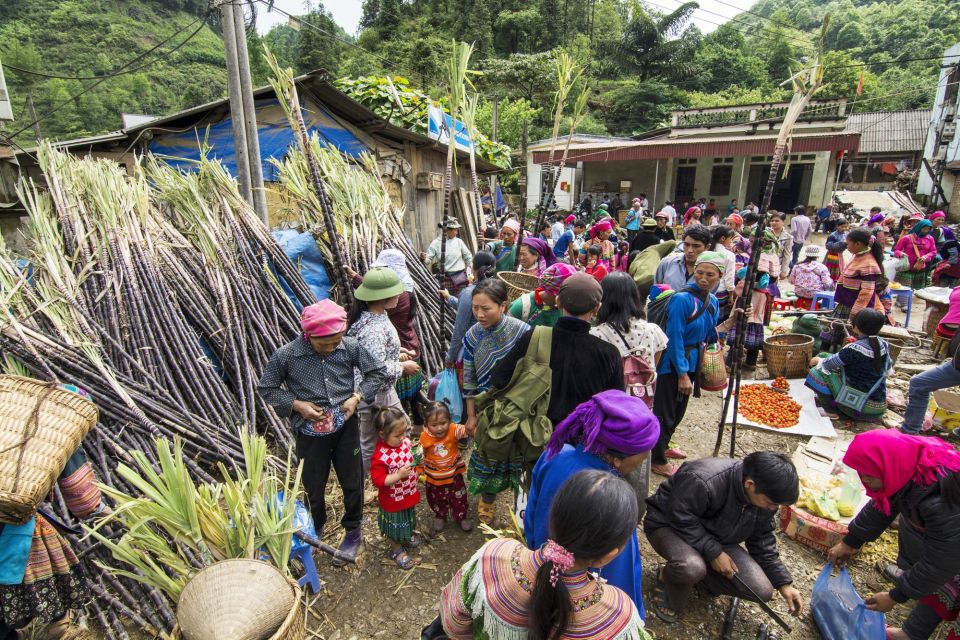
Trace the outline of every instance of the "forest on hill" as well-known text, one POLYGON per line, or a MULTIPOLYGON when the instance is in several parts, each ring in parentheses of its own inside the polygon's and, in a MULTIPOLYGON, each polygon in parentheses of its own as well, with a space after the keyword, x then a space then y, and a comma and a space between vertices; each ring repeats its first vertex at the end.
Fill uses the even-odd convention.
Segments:
MULTIPOLYGON (((443 92, 444 65, 453 38, 476 43, 472 66, 483 72, 475 81, 481 98, 477 125, 489 134, 492 96, 500 99, 500 140, 513 147, 519 146, 524 121, 528 121, 530 140, 547 137, 551 119, 553 57, 563 49, 587 65, 591 96, 580 132, 627 136, 660 126, 672 109, 781 100, 789 94, 781 85, 797 62, 812 53, 825 16, 830 16, 825 42, 826 86, 820 97, 853 97, 862 77, 863 89, 854 106, 859 112, 929 107, 934 96, 942 52, 960 39, 960 0, 760 0, 745 10, 745 0, 728 0, 724 14, 672 0, 364 0, 359 34, 346 34, 332 19, 321 1, 306 1, 301 15, 259 37, 251 28, 249 43, 255 83, 265 83, 267 70, 259 50, 264 40, 283 62, 302 72, 324 68, 345 89, 374 108, 389 98, 377 79, 387 76, 407 95, 439 97, 443 92), (691 20, 723 24, 705 35, 691 20)), ((224 96, 226 91, 222 44, 215 19, 197 23, 207 11, 207 0, 6 0, 0 4, 0 50, 19 123, 27 123, 25 101, 31 94, 39 114, 56 109, 41 125, 44 135, 61 138, 99 133, 119 127, 121 112, 163 114, 224 96)), ((390 114, 407 127, 420 111, 390 114)), ((248 0, 258 12, 269 11, 269 0, 248 0)), ((29 141, 33 132, 24 132, 17 139, 29 141)))

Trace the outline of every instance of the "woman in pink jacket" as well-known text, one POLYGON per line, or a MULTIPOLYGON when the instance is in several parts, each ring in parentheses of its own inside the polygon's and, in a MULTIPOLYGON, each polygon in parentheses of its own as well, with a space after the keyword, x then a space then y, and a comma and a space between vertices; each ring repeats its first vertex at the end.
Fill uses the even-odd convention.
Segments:
POLYGON ((909 233, 903 236, 898 242, 894 250, 894 256, 898 258, 906 257, 908 266, 906 270, 898 271, 896 279, 899 283, 917 290, 930 285, 932 271, 937 254, 936 243, 931 234, 933 224, 928 220, 920 220, 914 226, 909 233))

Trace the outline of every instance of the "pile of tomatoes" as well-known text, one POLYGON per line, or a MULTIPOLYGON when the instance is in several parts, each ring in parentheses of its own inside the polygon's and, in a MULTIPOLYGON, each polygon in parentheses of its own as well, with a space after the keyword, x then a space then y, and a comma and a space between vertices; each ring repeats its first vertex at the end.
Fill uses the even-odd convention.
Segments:
POLYGON ((784 391, 789 390, 789 383, 787 379, 783 376, 777 376, 773 381, 770 386, 775 389, 783 390, 784 391))
POLYGON ((777 428, 786 428, 798 425, 801 406, 786 395, 773 390, 765 384, 749 384, 741 387, 739 395, 738 413, 747 419, 753 422, 777 428))

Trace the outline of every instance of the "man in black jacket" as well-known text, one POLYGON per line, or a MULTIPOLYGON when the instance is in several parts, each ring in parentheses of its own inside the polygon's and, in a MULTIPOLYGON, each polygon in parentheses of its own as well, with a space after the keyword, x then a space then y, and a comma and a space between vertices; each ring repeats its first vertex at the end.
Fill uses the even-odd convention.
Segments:
POLYGON ((776 588, 787 602, 791 613, 797 617, 803 608, 803 598, 792 585, 791 575, 780 559, 773 531, 773 520, 777 507, 794 503, 799 495, 799 482, 796 470, 789 458, 775 452, 753 452, 741 460, 710 458, 687 462, 649 498, 643 529, 652 546, 667 562, 658 574, 653 604, 656 615, 666 622, 674 622, 683 610, 692 588, 700 582, 713 595, 730 595, 749 600, 754 598, 732 578, 737 576, 765 601, 770 600, 776 588))

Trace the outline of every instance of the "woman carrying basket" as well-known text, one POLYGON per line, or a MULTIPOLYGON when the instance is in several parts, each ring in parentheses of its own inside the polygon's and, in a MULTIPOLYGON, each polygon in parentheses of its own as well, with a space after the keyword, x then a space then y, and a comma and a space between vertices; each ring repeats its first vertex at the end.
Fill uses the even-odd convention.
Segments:
MULTIPOLYGON (((48 623, 44 634, 54 640, 65 640, 85 637, 85 631, 75 623, 72 610, 82 607, 89 594, 76 570, 78 560, 69 543, 43 515, 38 513, 24 525, 0 524, 0 640, 16 640, 21 637, 16 631, 35 619, 48 623)), ((86 519, 102 512, 104 507, 94 474, 82 450, 78 449, 69 459, 57 482, 68 509, 77 519, 86 519)), ((87 392, 71 385, 62 386, 87 398, 87 392)))
POLYGON ((905 268, 898 267, 897 282, 913 289, 918 290, 930 285, 933 267, 937 256, 937 249, 935 240, 931 233, 933 229, 933 223, 929 220, 920 220, 914 226, 909 233, 903 236, 897 244, 894 251, 894 256, 905 262, 905 268))

